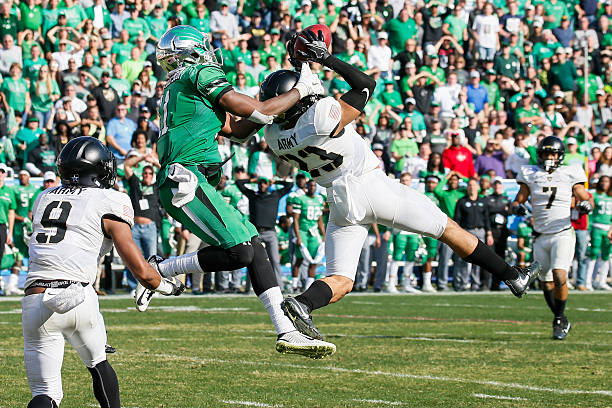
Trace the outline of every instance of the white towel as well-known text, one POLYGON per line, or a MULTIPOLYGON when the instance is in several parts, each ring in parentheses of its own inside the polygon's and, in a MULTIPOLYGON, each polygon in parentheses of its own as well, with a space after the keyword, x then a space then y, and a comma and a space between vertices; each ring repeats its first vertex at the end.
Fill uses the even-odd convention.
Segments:
POLYGON ((85 299, 85 288, 80 284, 71 284, 70 286, 64 289, 56 288, 48 288, 44 293, 42 303, 49 309, 56 313, 61 314, 66 313, 82 303, 85 299))
POLYGON ((194 199, 196 190, 198 185, 198 180, 195 174, 178 163, 170 164, 170 167, 168 173, 168 178, 178 183, 178 189, 175 193, 171 201, 175 207, 179 208, 185 205, 194 199))

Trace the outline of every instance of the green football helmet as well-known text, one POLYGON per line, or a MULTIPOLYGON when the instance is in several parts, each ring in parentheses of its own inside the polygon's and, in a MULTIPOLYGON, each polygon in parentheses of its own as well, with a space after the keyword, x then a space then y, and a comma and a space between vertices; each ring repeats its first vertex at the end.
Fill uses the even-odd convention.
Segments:
POLYGON ((156 47, 156 57, 161 66, 168 72, 187 65, 200 64, 204 63, 208 64, 223 65, 223 60, 222 55, 219 49, 213 49, 209 39, 208 34, 201 32, 192 26, 184 25, 180 25, 172 28, 162 35, 156 47))

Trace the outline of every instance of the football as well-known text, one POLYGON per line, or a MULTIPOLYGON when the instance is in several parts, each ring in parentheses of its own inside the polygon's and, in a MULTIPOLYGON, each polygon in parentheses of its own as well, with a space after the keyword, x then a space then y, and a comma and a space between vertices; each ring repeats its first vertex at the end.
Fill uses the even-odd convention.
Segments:
MULTIPOLYGON (((321 24, 316 24, 305 28, 303 31, 309 30, 314 32, 318 37, 320 30, 323 34, 324 40, 327 45, 328 49, 331 45, 331 32, 328 26, 321 24)), ((307 60, 301 56, 298 52, 300 50, 305 51, 304 43, 302 40, 304 34, 300 34, 296 40, 294 48, 294 57, 301 61, 307 60)))

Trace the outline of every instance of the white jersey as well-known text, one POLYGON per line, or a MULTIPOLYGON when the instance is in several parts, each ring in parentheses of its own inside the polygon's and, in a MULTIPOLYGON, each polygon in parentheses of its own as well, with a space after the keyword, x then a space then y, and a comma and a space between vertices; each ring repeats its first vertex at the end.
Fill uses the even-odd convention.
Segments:
POLYGON ((525 184, 529 187, 534 221, 534 230, 539 233, 552 234, 571 228, 570 212, 574 185, 584 183, 588 180, 585 173, 581 166, 562 166, 549 173, 534 164, 529 166, 522 166, 517 178, 517 182, 525 184))
POLYGON ((298 120, 294 128, 283 130, 277 123, 265 126, 264 135, 267 143, 278 156, 301 170, 309 172, 315 181, 322 186, 328 188, 335 179, 348 174, 359 176, 379 166, 380 161, 372 151, 368 143, 349 124, 334 137, 329 137, 330 133, 336 129, 341 119, 341 107, 338 101, 331 97, 327 97, 318 101, 305 112, 298 120))
POLYGON ((112 189, 88 188, 75 188, 60 186, 43 191, 37 198, 33 207, 33 232, 29 242, 30 264, 25 288, 34 280, 68 280, 91 283, 95 281, 99 258, 108 252, 112 246, 112 240, 105 235, 102 226, 102 217, 107 216, 127 222, 132 227, 134 214, 129 196, 112 189))

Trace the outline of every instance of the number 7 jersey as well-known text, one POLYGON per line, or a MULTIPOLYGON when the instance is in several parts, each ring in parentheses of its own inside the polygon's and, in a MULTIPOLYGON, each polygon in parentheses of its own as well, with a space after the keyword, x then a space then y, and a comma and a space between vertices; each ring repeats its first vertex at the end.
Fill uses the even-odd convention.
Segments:
POLYGON ((76 188, 60 186, 43 191, 37 198, 33 208, 33 231, 29 243, 30 260, 26 288, 33 280, 69 280, 92 283, 96 277, 99 257, 108 252, 112 246, 112 241, 105 233, 102 227, 102 218, 107 217, 123 221, 132 227, 133 223, 133 209, 128 195, 111 189, 91 188, 76 188))
POLYGON ((517 178, 517 182, 525 184, 529 187, 534 221, 534 230, 539 233, 552 234, 571 228, 570 211, 574 185, 586 183, 587 177, 581 166, 562 166, 549 173, 537 166, 522 166, 517 178))
POLYGON ((298 120, 294 128, 284 130, 276 123, 265 126, 264 133, 265 140, 272 150, 282 159, 303 171, 309 172, 314 180, 322 186, 327 188, 331 187, 332 181, 344 175, 349 174, 359 176, 379 166, 379 160, 372 151, 367 141, 362 138, 354 129, 350 123, 334 137, 329 136, 337 127, 340 121, 342 112, 340 103, 330 96, 318 101, 307 110, 298 120))

